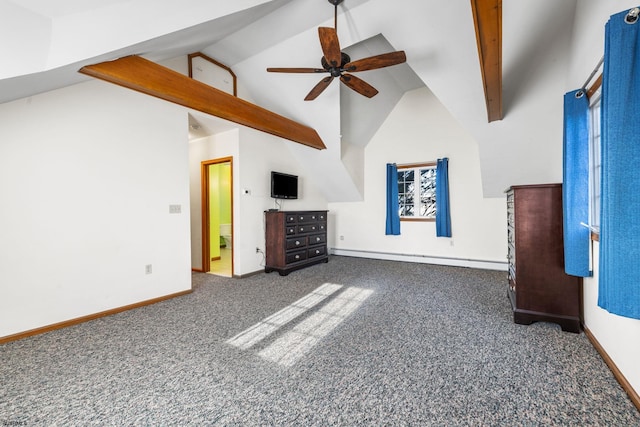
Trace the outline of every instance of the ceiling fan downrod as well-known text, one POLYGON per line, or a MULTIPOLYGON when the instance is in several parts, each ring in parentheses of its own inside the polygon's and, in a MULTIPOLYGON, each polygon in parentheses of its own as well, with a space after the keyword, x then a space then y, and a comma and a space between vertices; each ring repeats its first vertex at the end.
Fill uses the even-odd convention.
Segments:
POLYGON ((342 3, 345 0, 328 0, 329 3, 333 5, 334 5, 334 28, 337 32, 337 9, 338 5, 342 3))

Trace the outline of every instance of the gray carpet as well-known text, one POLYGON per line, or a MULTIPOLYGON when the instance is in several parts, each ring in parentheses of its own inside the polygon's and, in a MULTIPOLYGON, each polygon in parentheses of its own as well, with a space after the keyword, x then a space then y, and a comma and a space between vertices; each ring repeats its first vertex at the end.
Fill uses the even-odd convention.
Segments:
POLYGON ((544 426, 640 426, 640 415, 584 335, 563 332, 555 324, 541 323, 525 326, 514 324, 506 294, 505 273, 468 269, 332 256, 330 263, 318 265, 282 277, 273 272, 239 280, 194 273, 194 294, 0 346, 0 425, 54 426, 121 425, 305 425, 544 426))

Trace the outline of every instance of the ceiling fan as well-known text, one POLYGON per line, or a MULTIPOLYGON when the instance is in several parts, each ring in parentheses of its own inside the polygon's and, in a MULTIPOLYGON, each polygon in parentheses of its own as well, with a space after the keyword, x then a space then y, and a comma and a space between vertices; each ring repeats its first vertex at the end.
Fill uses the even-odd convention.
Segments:
POLYGON ((339 77, 341 82, 358 93, 369 98, 375 96, 378 92, 374 87, 350 73, 377 69, 400 64, 406 62, 406 56, 404 51, 396 51, 369 57, 352 62, 348 54, 341 51, 337 32, 337 7, 344 0, 327 0, 335 6, 334 19, 334 28, 322 27, 318 28, 320 42, 323 53, 321 60, 322 68, 267 68, 267 72, 292 73, 329 73, 330 75, 322 79, 305 97, 305 101, 314 100, 328 87, 335 77, 339 77))

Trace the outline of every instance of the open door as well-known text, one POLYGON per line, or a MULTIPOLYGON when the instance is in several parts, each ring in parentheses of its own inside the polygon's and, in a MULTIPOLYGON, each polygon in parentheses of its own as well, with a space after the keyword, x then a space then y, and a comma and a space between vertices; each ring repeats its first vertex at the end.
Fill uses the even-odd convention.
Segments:
POLYGON ((228 157, 201 162, 202 196, 202 251, 203 257, 202 261, 203 271, 228 277, 233 277, 233 182, 232 157, 228 157))

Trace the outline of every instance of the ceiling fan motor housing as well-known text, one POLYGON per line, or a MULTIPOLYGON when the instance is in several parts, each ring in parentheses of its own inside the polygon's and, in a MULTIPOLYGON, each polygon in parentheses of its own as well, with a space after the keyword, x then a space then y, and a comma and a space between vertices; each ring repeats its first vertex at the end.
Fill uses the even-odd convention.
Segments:
POLYGON ((343 0, 328 0, 332 5, 337 6, 343 2, 343 0))
POLYGON ((341 51, 341 62, 339 66, 335 67, 328 63, 324 56, 321 58, 321 62, 322 66, 325 70, 329 71, 333 77, 337 77, 341 76, 342 72, 345 71, 344 66, 348 63, 352 61, 349 55, 341 51))

